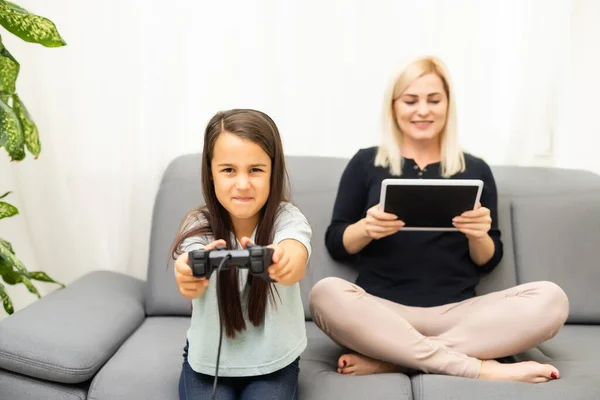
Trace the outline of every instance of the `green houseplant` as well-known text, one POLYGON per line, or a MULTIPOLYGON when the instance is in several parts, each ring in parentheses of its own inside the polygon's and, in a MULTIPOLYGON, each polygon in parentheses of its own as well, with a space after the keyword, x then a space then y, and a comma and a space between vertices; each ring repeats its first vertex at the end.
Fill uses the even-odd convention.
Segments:
MULTIPOLYGON (((22 161, 26 155, 26 148, 36 159, 40 153, 41 147, 37 127, 31 118, 24 104, 16 92, 16 81, 19 73, 20 65, 5 47, 0 36, 0 148, 4 147, 11 161, 22 161)), ((7 31, 28 42, 40 44, 47 47, 60 47, 66 44, 58 32, 54 23, 43 17, 32 14, 23 8, 9 1, 0 0, 0 23, 7 31)), ((13 304, 5 289, 3 282, 10 285, 23 284, 28 290, 39 298, 40 294, 31 281, 34 280, 55 283, 63 287, 64 285, 55 281, 42 271, 29 271, 17 257, 11 244, 0 237, 0 297, 5 311, 11 315, 14 311, 13 304)), ((18 208, 2 200, 11 192, 7 192, 0 196, 0 220, 17 215, 18 208)))

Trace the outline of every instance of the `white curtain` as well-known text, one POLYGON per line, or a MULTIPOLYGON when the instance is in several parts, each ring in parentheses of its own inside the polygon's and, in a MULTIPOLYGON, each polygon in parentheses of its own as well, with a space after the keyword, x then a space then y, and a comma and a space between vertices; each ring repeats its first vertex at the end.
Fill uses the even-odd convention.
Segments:
MULTIPOLYGON (((553 165, 562 113, 561 102, 570 69, 569 56, 573 10, 596 6, 585 1, 505 0, 501 2, 472 0, 373 1, 357 0, 280 2, 275 0, 223 2, 128 0, 93 2, 77 0, 18 0, 23 7, 54 20, 69 46, 51 50, 22 42, 2 32, 3 41, 22 65, 17 88, 39 126, 43 149, 39 159, 10 164, 3 155, 0 159, 0 191, 14 190, 10 200, 21 209, 21 216, 0 221, 0 236, 13 242, 17 253, 31 270, 42 269, 65 284, 95 269, 109 269, 145 278, 152 204, 163 169, 177 155, 201 151, 203 127, 217 110, 238 107, 262 109, 274 118, 282 133, 286 153, 351 157, 358 148, 375 145, 379 138, 378 123, 384 85, 400 58, 415 53, 440 55, 448 64, 457 92, 460 136, 466 149, 494 164, 553 165)), ((34 299, 22 290, 11 288, 18 309, 34 299)), ((55 289, 53 285, 40 285, 43 294, 55 289)))

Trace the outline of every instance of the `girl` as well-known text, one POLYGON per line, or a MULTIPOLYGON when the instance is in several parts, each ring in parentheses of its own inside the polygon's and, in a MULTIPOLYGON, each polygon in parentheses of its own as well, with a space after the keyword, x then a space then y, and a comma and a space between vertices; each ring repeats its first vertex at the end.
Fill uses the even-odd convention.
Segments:
POLYGON ((179 387, 180 399, 209 399, 212 393, 219 338, 219 317, 217 301, 221 301, 226 336, 223 340, 218 371, 217 399, 297 399, 299 356, 306 347, 304 315, 298 282, 302 279, 311 250, 311 228, 302 213, 287 201, 288 179, 279 131, 272 119, 260 111, 239 109, 217 113, 209 122, 205 132, 202 162, 202 185, 206 205, 187 214, 172 248, 175 264, 175 277, 180 294, 192 301, 193 308, 179 387), (188 263, 188 251, 200 249, 213 249, 220 244, 232 249, 243 249, 250 242, 273 247, 272 265, 268 268, 269 276, 278 283, 270 283, 249 273, 247 269, 233 268, 223 271, 219 277, 220 298, 217 300, 216 271, 209 280, 194 277, 188 263))
POLYGON ((360 270, 355 284, 336 278, 324 278, 311 290, 310 305, 315 322, 335 341, 353 351, 338 359, 338 373, 356 375, 397 371, 404 367, 424 372, 482 379, 546 382, 561 377, 555 366, 529 362, 502 364, 493 360, 522 352, 553 337, 567 320, 569 305, 563 290, 552 282, 531 282, 498 292, 475 297, 475 288, 482 274, 488 273, 500 262, 503 253, 497 219, 497 191, 491 169, 483 160, 460 151, 457 139, 454 93, 446 68, 438 58, 426 57, 411 61, 394 77, 384 100, 384 137, 381 146, 359 151, 349 163, 341 179, 332 219, 326 234, 326 247, 333 258, 353 262, 360 270), (484 183, 480 208, 454 217, 453 222, 457 232, 435 232, 401 231, 404 223, 394 215, 381 211, 378 205, 382 179, 392 177, 442 179, 481 179, 484 183))

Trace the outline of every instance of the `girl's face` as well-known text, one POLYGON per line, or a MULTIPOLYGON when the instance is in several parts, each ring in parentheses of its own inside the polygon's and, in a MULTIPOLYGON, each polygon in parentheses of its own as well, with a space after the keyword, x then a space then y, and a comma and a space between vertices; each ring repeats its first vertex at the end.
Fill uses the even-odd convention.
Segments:
POLYGON ((443 130, 446 123, 448 104, 448 98, 442 80, 437 74, 429 73, 418 78, 409 86, 393 104, 397 122, 404 139, 418 141, 439 139, 439 135, 443 130))
POLYGON ((222 132, 218 137, 215 143, 211 165, 212 175, 216 196, 220 204, 229 212, 232 221, 236 226, 241 222, 245 224, 251 223, 255 226, 259 219, 259 212, 266 203, 270 192, 270 183, 272 162, 268 154, 256 143, 227 132, 222 132))

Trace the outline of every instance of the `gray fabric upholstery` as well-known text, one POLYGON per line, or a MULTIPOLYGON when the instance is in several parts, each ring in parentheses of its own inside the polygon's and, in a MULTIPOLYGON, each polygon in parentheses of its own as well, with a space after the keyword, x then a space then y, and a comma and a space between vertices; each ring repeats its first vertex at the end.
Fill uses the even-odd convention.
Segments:
POLYGON ((143 282, 131 277, 114 272, 98 271, 89 274, 71 284, 65 289, 54 292, 4 320, 0 325, 0 368, 30 376, 62 383, 78 383, 90 379, 139 325, 144 318, 142 298, 143 282))
POLYGON ((300 365, 300 386, 299 392, 301 400, 358 399, 374 398, 378 399, 412 399, 412 392, 410 380, 406 375, 400 373, 353 377, 339 375, 336 371, 338 357, 344 353, 344 349, 337 345, 329 338, 312 322, 307 322, 306 326, 308 341, 308 347, 302 355, 300 365))
POLYGON ((569 297, 570 308, 569 323, 600 323, 600 307, 592 306, 600 304, 600 292, 597 287, 600 280, 600 190, 593 192, 575 195, 550 196, 515 199, 513 205, 513 216, 514 232, 516 243, 517 276, 520 283, 541 280, 550 280, 562 287, 569 297))
POLYGON ((0 370, 0 399, 7 400, 86 400, 88 389, 88 384, 71 385, 61 384, 53 382, 44 381, 3 370, 0 370))
POLYGON ((330 222, 334 203, 340 177, 348 161, 344 159, 315 157, 309 162, 300 157, 287 157, 286 161, 291 183, 292 202, 299 207, 310 223, 313 233, 312 242, 312 254, 307 267, 307 273, 301 283, 302 297, 306 319, 311 319, 308 303, 310 290, 317 281, 326 276, 335 275, 354 281, 356 273, 353 269, 336 262, 330 258, 325 247, 324 241, 326 229, 330 222))
POLYGON ((148 317, 139 328, 123 345, 105 366, 100 370, 91 383, 88 400, 178 400, 178 383, 183 359, 182 355, 186 340, 186 332, 190 322, 188 317, 148 317))
POLYGON ((538 346, 538 350, 546 357, 546 360, 540 360, 540 362, 548 362, 549 360, 570 361, 589 361, 600 362, 600 325, 565 325, 554 338, 538 346))
MULTIPOLYGON (((182 352, 185 341, 185 333, 189 325, 189 317, 149 317, 127 341, 114 356, 98 373, 91 383, 88 400, 117 400, 121 399, 136 400, 159 400, 179 399, 177 390, 182 358, 182 352)), ((409 377, 401 374, 389 374, 366 377, 356 379, 340 376, 335 372, 335 361, 343 351, 319 330, 312 322, 307 322, 309 345, 301 357, 299 394, 301 400, 330 399, 333 392, 340 398, 363 398, 376 392, 378 399, 411 399, 412 395, 409 377)))
POLYGON ((190 302, 181 296, 177 289, 174 277, 172 260, 169 251, 179 229, 180 224, 187 212, 200 206, 203 202, 200 178, 200 154, 179 157, 170 163, 164 174, 156 197, 153 214, 148 266, 147 283, 145 290, 145 306, 146 314, 150 316, 169 315, 176 315, 187 316, 191 315, 190 302))
POLYGON ((600 189, 600 176, 588 171, 567 169, 538 167, 495 166, 491 166, 497 186, 499 197, 516 198, 539 196, 560 195, 585 193, 591 191, 600 189))
POLYGON ((581 361, 577 362, 561 361, 553 363, 561 372, 561 379, 541 384, 534 384, 518 382, 480 380, 436 375, 416 375, 411 378, 414 400, 544 400, 583 400, 600 399, 600 386, 598 382, 600 362, 596 361, 590 362, 581 361))

